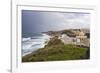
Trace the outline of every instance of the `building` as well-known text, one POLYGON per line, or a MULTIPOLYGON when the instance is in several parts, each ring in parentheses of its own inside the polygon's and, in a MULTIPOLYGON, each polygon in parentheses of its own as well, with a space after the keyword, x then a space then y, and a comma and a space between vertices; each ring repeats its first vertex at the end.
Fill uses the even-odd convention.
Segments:
POLYGON ((76 38, 79 39, 81 40, 79 41, 86 39, 87 37, 84 32, 80 31, 77 31, 76 34, 76 38))
POLYGON ((61 39, 64 44, 76 44, 76 38, 74 37, 70 37, 66 34, 63 34, 57 38, 60 39, 61 39))

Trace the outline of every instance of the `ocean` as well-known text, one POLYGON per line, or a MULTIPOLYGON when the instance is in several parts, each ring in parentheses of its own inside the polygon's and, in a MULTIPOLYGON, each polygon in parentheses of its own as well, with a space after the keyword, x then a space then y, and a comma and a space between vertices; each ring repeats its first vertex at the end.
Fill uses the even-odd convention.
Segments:
POLYGON ((42 34, 27 35, 24 35, 22 38, 22 56, 24 56, 33 52, 37 51, 39 49, 44 47, 50 39, 50 36, 46 34, 42 33, 44 34, 40 33, 42 34))

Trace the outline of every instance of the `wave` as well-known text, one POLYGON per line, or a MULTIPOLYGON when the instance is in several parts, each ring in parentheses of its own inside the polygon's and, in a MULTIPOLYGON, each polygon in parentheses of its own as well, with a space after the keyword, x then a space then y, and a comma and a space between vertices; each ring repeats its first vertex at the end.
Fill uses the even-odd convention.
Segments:
POLYGON ((29 37, 27 38, 23 38, 22 43, 22 56, 24 56, 39 49, 44 47, 50 39, 50 36, 46 34, 42 34, 40 37, 40 35, 36 37, 36 36, 29 37))
POLYGON ((22 40, 23 42, 26 41, 30 40, 32 38, 29 37, 27 38, 23 38, 22 40))

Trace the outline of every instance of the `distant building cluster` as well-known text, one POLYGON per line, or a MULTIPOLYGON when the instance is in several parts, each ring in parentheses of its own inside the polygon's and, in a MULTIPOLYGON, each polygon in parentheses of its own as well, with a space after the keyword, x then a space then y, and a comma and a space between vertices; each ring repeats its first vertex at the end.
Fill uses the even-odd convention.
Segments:
POLYGON ((90 44, 89 40, 90 42, 90 30, 88 29, 66 29, 68 30, 54 31, 50 31, 46 33, 52 37, 56 38, 61 39, 64 44, 72 44, 81 45, 88 46, 88 48, 90 44))
POLYGON ((80 45, 89 46, 89 35, 90 33, 85 31, 79 30, 69 30, 73 33, 64 33, 59 36, 58 39, 60 39, 66 44, 73 44, 80 45), (88 34, 88 35, 87 36, 87 34, 88 34))

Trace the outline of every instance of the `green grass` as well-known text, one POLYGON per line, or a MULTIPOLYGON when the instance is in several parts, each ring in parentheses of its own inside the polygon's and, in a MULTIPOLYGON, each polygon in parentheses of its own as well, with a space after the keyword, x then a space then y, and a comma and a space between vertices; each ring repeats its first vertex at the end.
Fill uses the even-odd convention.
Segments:
POLYGON ((32 53, 26 56, 22 57, 22 62, 31 62, 46 61, 56 61, 60 60, 58 61, 63 60, 75 60, 88 59, 89 58, 87 54, 88 49, 86 48, 79 47, 75 45, 70 44, 66 44, 66 45, 61 42, 62 41, 56 38, 52 38, 54 39, 51 39, 47 45, 43 48, 40 49, 34 53, 32 53))

